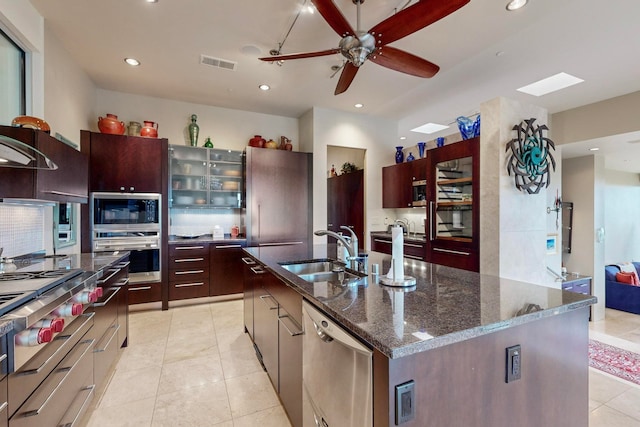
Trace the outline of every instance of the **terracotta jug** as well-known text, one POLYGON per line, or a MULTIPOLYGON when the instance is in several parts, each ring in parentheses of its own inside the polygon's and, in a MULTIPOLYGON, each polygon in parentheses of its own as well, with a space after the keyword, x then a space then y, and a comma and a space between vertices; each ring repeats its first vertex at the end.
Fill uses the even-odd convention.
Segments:
POLYGON ((117 115, 107 114, 106 117, 99 117, 98 123, 98 127, 100 132, 110 134, 116 134, 121 135, 125 133, 125 126, 124 122, 118 120, 117 115))
POLYGON ((253 139, 252 137, 249 141, 249 145, 253 147, 256 147, 263 148, 264 144, 265 144, 266 140, 259 135, 255 135, 253 139))
POLYGON ((140 132, 140 136, 153 138, 157 138, 158 136, 158 124, 153 122, 154 121, 144 121, 144 125, 141 130, 140 132))

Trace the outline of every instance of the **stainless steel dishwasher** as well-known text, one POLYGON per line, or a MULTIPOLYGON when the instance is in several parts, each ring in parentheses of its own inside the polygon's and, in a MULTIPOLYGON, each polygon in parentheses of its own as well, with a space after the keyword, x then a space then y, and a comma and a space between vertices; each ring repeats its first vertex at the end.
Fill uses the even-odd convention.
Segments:
POLYGON ((303 300, 303 319, 305 333, 303 337, 303 427, 368 427, 372 425, 372 351, 326 315, 307 302, 303 300))

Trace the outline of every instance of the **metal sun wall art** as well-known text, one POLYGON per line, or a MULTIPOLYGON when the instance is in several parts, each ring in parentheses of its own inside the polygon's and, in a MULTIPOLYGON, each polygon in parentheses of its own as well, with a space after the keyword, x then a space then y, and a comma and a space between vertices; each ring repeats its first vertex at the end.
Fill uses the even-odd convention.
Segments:
POLYGON ((542 187, 548 187, 550 183, 549 167, 552 166, 555 172, 556 164, 550 149, 556 150, 552 140, 543 136, 543 131, 548 131, 548 127, 544 125, 534 125, 536 118, 530 118, 511 128, 517 132, 517 136, 507 143, 506 152, 511 151, 507 161, 507 170, 510 176, 513 171, 515 181, 515 185, 518 190, 525 191, 529 194, 537 194, 542 187))

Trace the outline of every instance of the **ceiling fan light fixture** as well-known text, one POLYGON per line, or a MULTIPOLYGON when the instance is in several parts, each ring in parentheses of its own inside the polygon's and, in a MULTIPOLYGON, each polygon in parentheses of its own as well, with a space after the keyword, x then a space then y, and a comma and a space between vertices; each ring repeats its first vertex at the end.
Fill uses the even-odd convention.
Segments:
POLYGON ((514 11, 523 7, 528 3, 528 0, 512 0, 506 5, 506 9, 509 11, 514 11))

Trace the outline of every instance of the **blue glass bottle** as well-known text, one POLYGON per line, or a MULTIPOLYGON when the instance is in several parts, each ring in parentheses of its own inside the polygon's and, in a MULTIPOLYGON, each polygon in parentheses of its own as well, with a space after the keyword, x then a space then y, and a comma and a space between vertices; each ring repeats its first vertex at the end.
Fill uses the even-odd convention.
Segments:
POLYGON ((415 158, 411 152, 410 152, 406 159, 407 163, 408 162, 415 160, 415 158))

